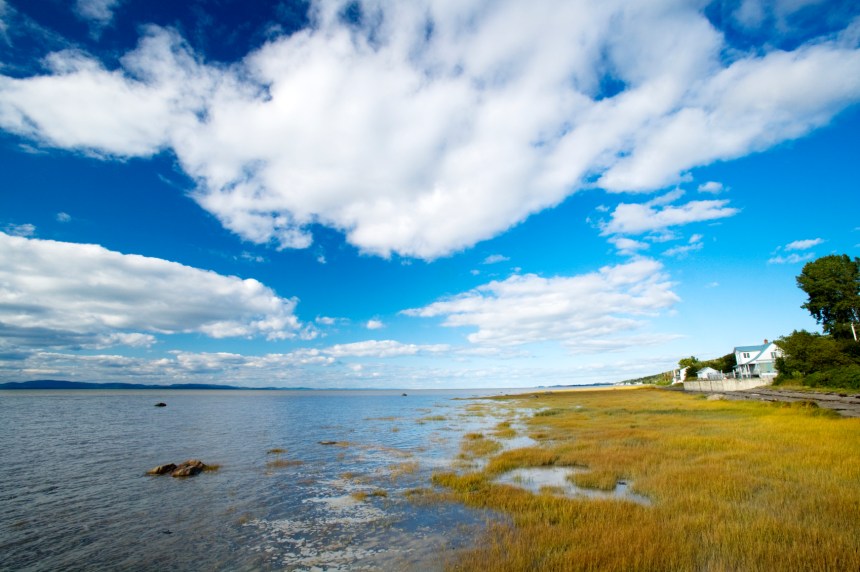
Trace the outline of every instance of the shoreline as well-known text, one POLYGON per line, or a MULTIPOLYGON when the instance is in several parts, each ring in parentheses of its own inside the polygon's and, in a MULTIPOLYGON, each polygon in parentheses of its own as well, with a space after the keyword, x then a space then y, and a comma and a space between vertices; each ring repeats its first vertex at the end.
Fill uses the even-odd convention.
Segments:
POLYGON ((854 569, 860 567, 860 522, 851 516, 860 502, 860 459, 844 455, 860 446, 860 423, 802 399, 780 403, 707 398, 690 392, 661 390, 652 386, 542 392, 492 398, 507 417, 496 428, 464 437, 461 449, 473 464, 435 473, 432 481, 467 506, 497 511, 509 524, 490 524, 481 542, 459 558, 452 567, 459 570, 584 569, 854 569), (561 480, 525 487, 528 481, 561 469, 561 480), (567 484, 596 491, 594 496, 575 495, 567 484), (529 437, 527 446, 507 448, 504 442, 529 437), (622 486, 636 497, 612 496, 622 486), (501 477, 525 469, 502 482, 501 477))

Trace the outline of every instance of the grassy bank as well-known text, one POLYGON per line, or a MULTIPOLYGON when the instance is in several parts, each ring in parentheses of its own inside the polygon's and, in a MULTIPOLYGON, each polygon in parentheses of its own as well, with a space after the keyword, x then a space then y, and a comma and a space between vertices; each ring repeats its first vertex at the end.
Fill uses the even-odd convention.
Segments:
MULTIPOLYGON (((536 446, 499 452, 499 447, 484 445, 476 452, 474 442, 505 438, 470 435, 464 441, 464 454, 472 457, 486 450, 487 463, 479 471, 437 473, 433 479, 467 505, 496 510, 510 518, 508 523, 491 526, 482 541, 450 566, 460 570, 860 570, 860 420, 838 418, 809 405, 784 406, 764 403, 711 401, 687 394, 650 389, 560 392, 524 398, 505 398, 514 414, 530 413, 523 429, 539 442, 536 446), (534 494, 513 486, 493 484, 494 477, 514 468, 552 465, 588 468, 575 477, 578 485, 606 489, 619 480, 631 481, 633 490, 651 500, 648 506, 621 499, 590 499, 560 496, 554 489, 534 494)), ((522 427, 517 422, 503 427, 522 427)))

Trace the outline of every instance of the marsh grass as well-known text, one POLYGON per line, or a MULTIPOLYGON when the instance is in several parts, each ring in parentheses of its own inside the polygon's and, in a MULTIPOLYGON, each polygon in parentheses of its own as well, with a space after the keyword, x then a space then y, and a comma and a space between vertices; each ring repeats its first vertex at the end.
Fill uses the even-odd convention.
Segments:
POLYGON ((203 467, 203 472, 217 472, 221 469, 221 465, 219 464, 205 464, 204 469, 203 467))
POLYGON ((419 463, 416 461, 409 461, 407 462, 399 463, 388 467, 388 475, 391 480, 394 481, 406 475, 410 475, 416 473, 419 468, 419 463))
POLYGON ((283 454, 287 452, 287 450, 283 448, 272 448, 267 451, 267 454, 278 455, 283 454))
POLYGON ((483 457, 496 453, 502 449, 502 445, 497 441, 487 438, 481 433, 467 433, 464 437, 461 446, 460 458, 465 460, 483 457))
POLYGON ((283 459, 279 458, 266 463, 267 468, 274 469, 293 467, 302 465, 303 461, 297 460, 283 459))
POLYGON ((378 498, 388 498, 388 493, 383 489, 376 489, 370 492, 364 491, 356 491, 351 493, 350 496, 355 500, 359 502, 364 502, 373 497, 378 498))
POLYGON ((578 487, 607 491, 614 491, 619 480, 618 474, 613 471, 589 471, 587 472, 579 472, 571 474, 566 478, 578 487))
MULTIPOLYGON (((432 481, 469 506, 493 510, 506 518, 488 527, 483 539, 449 565, 456 570, 860 570, 860 419, 835 418, 809 405, 778 405, 758 402, 704 401, 684 393, 649 389, 559 392, 534 398, 505 398, 503 403, 559 413, 533 416, 528 422, 530 436, 539 431, 547 436, 538 446, 501 452, 490 458, 483 469, 465 473, 434 473, 432 481), (492 482, 496 475, 519 467, 571 466, 589 467, 590 472, 576 475, 577 484, 606 490, 620 477, 630 480, 632 489, 653 501, 648 507, 623 499, 566 498, 548 489, 539 494, 492 482)), ((464 448, 485 438, 464 438, 464 448)))
POLYGON ((516 437, 517 432, 512 427, 512 421, 503 421, 497 424, 493 432, 493 436, 503 439, 510 439, 516 437))

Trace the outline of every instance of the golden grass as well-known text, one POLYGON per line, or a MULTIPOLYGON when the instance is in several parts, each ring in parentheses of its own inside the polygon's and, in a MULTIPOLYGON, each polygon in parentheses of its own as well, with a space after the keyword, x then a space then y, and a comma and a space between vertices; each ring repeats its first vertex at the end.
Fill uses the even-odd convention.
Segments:
POLYGON ((283 448, 272 448, 267 451, 267 454, 279 455, 287 452, 287 450, 283 448))
POLYGON ((574 473, 567 478, 576 485, 585 488, 607 491, 611 491, 615 489, 619 479, 619 475, 613 471, 607 471, 591 471, 580 473, 574 473))
MULTIPOLYGON (((632 391, 597 391, 559 392, 534 398, 505 398, 505 402, 556 414, 536 416, 528 421, 530 433, 544 433, 547 439, 536 447, 501 452, 490 459, 483 470, 464 474, 444 473, 433 475, 433 483, 446 487, 460 502, 506 514, 505 523, 489 526, 484 538, 449 566, 455 570, 860 570, 860 419, 835 418, 828 412, 801 405, 784 406, 757 402, 708 401, 680 392, 645 389, 632 391), (576 475, 576 484, 606 489, 619 477, 630 479, 634 490, 652 500, 651 507, 629 501, 562 497, 550 489, 538 494, 491 482, 495 475, 514 468, 547 465, 587 466, 591 472, 576 475)), ((463 439, 464 447, 481 439, 463 439)))
POLYGON ((512 427, 511 421, 501 421, 495 428, 493 432, 493 436, 504 439, 509 439, 515 437, 517 433, 512 427))
POLYGON ((370 492, 362 491, 356 491, 351 493, 350 496, 355 500, 361 502, 365 501, 372 497, 387 498, 388 494, 384 489, 376 489, 370 492))
POLYGON ((419 463, 416 461, 409 461, 389 466, 388 471, 389 478, 393 481, 405 475, 415 474, 419 468, 419 463))
POLYGON ((292 467, 301 465, 304 463, 299 460, 277 459, 266 463, 266 466, 271 469, 284 468, 292 467))
POLYGON ((460 458, 465 459, 470 459, 487 456, 495 453, 502 449, 502 445, 497 441, 486 438, 483 434, 477 433, 467 433, 464 437, 461 446, 460 458))

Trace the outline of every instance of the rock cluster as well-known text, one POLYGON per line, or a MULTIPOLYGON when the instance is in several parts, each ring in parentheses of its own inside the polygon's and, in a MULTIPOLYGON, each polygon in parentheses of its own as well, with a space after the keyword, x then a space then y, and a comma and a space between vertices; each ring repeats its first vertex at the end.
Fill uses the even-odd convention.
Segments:
POLYGON ((151 475, 162 475, 169 474, 174 477, 187 477, 194 476, 205 470, 208 466, 201 461, 195 459, 191 459, 177 465, 172 463, 158 466, 146 472, 151 475))

